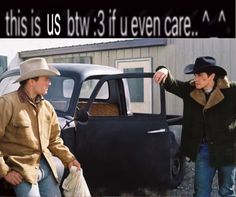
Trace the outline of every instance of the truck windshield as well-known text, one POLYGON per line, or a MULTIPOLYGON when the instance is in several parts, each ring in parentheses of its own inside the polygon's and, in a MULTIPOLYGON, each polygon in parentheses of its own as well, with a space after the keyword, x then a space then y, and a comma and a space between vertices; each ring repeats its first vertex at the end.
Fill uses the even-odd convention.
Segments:
MULTIPOLYGON (((74 88, 75 83, 73 79, 67 77, 63 77, 59 76, 59 77, 50 77, 51 85, 49 88, 48 92, 45 96, 44 94, 45 99, 49 101, 53 106, 56 110, 62 111, 64 112, 68 110, 68 109, 74 88)), ((15 76, 10 76, 3 79, 0 83, 0 96, 17 90, 19 88, 20 84, 18 83, 14 83, 15 81, 19 76, 20 75, 13 75, 15 76)))
POLYGON ((74 79, 66 77, 58 76, 60 77, 53 77, 49 80, 51 80, 51 85, 49 89, 47 95, 46 93, 45 97, 54 107, 57 110, 65 112, 68 110, 71 98, 73 93, 74 87, 75 84, 74 79))

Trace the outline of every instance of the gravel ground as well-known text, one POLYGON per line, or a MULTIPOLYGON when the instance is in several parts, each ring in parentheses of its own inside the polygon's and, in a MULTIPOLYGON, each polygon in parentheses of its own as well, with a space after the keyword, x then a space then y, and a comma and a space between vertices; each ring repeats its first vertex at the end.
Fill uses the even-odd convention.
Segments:
MULTIPOLYGON (((147 196, 172 197, 188 197, 193 196, 193 192, 194 174, 194 163, 190 162, 186 162, 185 174, 184 179, 180 186, 178 186, 178 188, 170 190, 164 191, 151 191, 147 189, 140 191, 134 194, 123 194, 121 195, 125 197, 138 196, 147 196)), ((214 179, 212 195, 212 197, 218 197, 218 191, 217 174, 214 179)))
MULTIPOLYGON (((194 186, 194 168, 195 170, 194 164, 193 162, 189 163, 190 162, 186 162, 186 167, 184 179, 180 186, 176 189, 170 190, 171 191, 166 191, 166 196, 193 196, 194 186)), ((217 174, 214 179, 213 186, 212 197, 218 197, 218 187, 217 174)))

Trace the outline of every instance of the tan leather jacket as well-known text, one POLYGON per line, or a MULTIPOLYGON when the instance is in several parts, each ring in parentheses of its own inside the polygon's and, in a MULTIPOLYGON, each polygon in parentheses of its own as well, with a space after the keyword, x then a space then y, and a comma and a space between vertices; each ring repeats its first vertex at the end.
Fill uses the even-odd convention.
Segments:
POLYGON ((69 150, 63 143, 63 141, 60 137, 60 129, 58 120, 54 109, 50 103, 41 97, 38 101, 38 104, 31 102, 20 88, 18 91, 4 95, 5 96, 0 97, 0 171, 0 177, 4 177, 10 170, 14 170, 18 172, 23 176, 25 180, 31 183, 36 183, 40 159, 42 155, 44 155, 50 166, 56 179, 58 179, 55 166, 52 159, 52 154, 60 158, 65 166, 66 168, 69 163, 75 159, 74 155, 69 150))

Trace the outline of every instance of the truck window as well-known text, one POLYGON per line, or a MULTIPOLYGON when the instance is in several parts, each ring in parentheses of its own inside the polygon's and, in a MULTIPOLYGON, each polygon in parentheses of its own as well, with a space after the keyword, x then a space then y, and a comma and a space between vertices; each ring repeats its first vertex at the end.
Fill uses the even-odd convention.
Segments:
MULTIPOLYGON (((112 94, 115 94, 110 91, 109 88, 113 88, 114 89, 115 88, 111 85, 113 87, 110 87, 111 81, 110 82, 106 81, 102 86, 99 91, 96 97, 89 110, 89 115, 92 116, 117 116, 120 114, 117 102, 114 102, 112 94)), ((97 79, 90 79, 85 81, 82 85, 81 92, 80 90, 79 102, 77 106, 79 110, 83 108, 87 103, 93 91, 99 80, 97 79)), ((114 97, 117 99, 117 96, 114 97)))
MULTIPOLYGON (((89 96, 90 98, 92 92, 97 84, 99 80, 97 79, 91 79, 84 81, 84 83, 82 85, 79 98, 82 99, 89 99, 89 96)), ((99 92, 96 98, 97 99, 107 100, 109 97, 109 93, 108 84, 109 83, 105 82, 99 92)))
POLYGON ((66 98, 70 98, 72 95, 74 84, 74 80, 72 79, 65 79, 63 82, 63 87, 62 92, 63 90, 63 96, 66 98))

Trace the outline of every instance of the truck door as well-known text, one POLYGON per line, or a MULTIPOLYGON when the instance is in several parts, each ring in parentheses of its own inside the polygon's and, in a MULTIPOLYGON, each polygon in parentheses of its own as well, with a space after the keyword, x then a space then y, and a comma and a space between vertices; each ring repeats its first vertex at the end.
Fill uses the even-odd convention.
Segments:
POLYGON ((128 74, 121 74, 103 77, 99 80, 88 99, 84 95, 88 94, 89 87, 92 83, 94 79, 90 79, 86 81, 87 91, 82 92, 78 102, 78 118, 76 136, 76 147, 75 154, 81 163, 87 180, 89 184, 94 187, 133 187, 152 186, 156 187, 160 184, 168 184, 170 180, 171 159, 173 150, 177 152, 178 147, 174 141, 174 136, 168 129, 166 118, 164 90, 160 88, 158 93, 159 97, 155 102, 159 102, 160 109, 158 114, 148 113, 140 113, 133 112, 130 108, 130 96, 127 87, 126 79, 145 79, 152 80, 153 73, 130 73, 128 74), (81 121, 81 117, 88 113, 88 119, 82 117, 83 121, 81 121))

